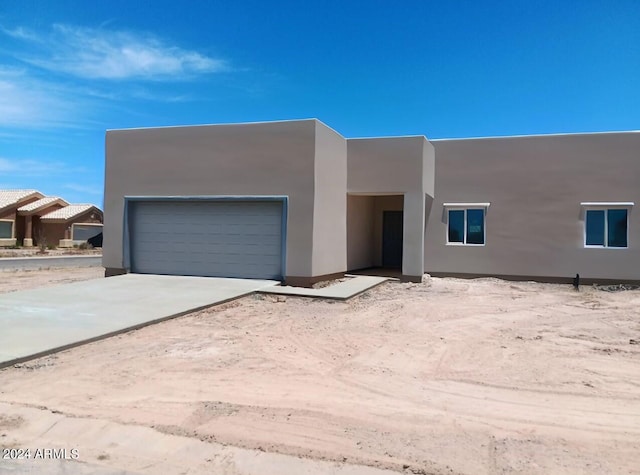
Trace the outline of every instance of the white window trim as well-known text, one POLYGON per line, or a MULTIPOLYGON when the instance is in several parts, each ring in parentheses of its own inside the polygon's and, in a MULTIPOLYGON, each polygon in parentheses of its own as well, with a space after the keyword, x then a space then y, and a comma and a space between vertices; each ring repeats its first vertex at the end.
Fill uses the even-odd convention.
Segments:
POLYGON ((615 207, 621 208, 626 207, 626 208, 634 206, 636 204, 633 202, 581 202, 580 204, 582 207, 599 208, 605 207, 610 208, 617 208, 615 207))
POLYGON ((583 238, 583 245, 585 249, 596 249, 619 250, 624 250, 629 248, 630 234, 630 208, 636 203, 632 202, 580 202, 584 215, 583 238), (608 209, 627 209, 626 241, 627 245, 625 247, 613 246, 608 246, 608 209), (604 245, 587 245, 587 211, 591 211, 593 210, 604 211, 604 245))
POLYGON ((487 208, 490 206, 490 202, 463 202, 461 203, 443 203, 444 208, 487 208))
POLYGON ((15 239, 15 228, 16 228, 15 224, 15 220, 7 219, 0 219, 0 222, 10 222, 11 224, 11 237, 7 238, 0 238, 1 239, 15 239))
POLYGON ((445 232, 446 244, 448 246, 457 246, 480 247, 486 246, 486 209, 491 203, 442 203, 446 211, 446 216, 447 216, 445 232), (467 238, 467 209, 483 209, 483 244, 468 243, 466 242, 467 238), (464 211, 463 242, 449 242, 449 210, 460 210, 464 211))

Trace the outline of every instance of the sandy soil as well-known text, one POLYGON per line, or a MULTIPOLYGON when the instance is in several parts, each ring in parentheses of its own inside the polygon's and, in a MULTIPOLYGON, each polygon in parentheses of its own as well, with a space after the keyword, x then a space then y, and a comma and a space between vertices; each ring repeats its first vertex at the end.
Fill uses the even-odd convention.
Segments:
POLYGON ((33 442, 34 427, 67 427, 55 440, 60 447, 81 447, 87 464, 159 474, 157 466, 144 463, 141 446, 150 451, 152 437, 169 437, 172 442, 156 442, 164 449, 183 441, 236 450, 250 449, 243 458, 265 462, 254 472, 220 464, 232 455, 205 458, 217 470, 206 469, 203 452, 181 460, 178 468, 163 464, 163 473, 304 473, 302 467, 314 467, 308 473, 363 473, 370 467, 404 473, 525 474, 640 474, 640 312, 640 291, 606 292, 587 287, 576 293, 570 286, 506 282, 495 279, 461 280, 432 278, 421 284, 387 283, 346 303, 300 298, 256 295, 140 330, 0 371, 0 440, 17 448, 33 442), (125 444, 116 444, 102 434, 116 425, 125 444), (40 419, 52 412, 65 421, 43 423, 40 419), (280 470, 268 470, 265 457, 286 457, 273 462, 280 470), (126 435, 143 429, 149 431, 135 439, 126 435), (293 469, 290 460, 305 462, 293 469))
POLYGON ((102 249, 100 248, 85 249, 73 248, 48 249, 43 252, 37 247, 31 248, 20 248, 16 249, 6 248, 0 248, 0 258, 32 257, 44 257, 72 255, 102 255, 102 249))
POLYGON ((67 268, 40 270, 0 270, 0 293, 10 292, 35 288, 55 285, 104 277, 104 267, 95 267, 71 268, 67 268))

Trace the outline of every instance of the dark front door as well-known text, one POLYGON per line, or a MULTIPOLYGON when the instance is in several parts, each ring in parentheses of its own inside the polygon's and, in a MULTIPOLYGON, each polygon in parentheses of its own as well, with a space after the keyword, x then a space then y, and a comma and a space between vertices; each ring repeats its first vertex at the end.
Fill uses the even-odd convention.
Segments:
POLYGON ((383 211, 382 249, 382 263, 383 267, 402 268, 403 234, 403 211, 383 211))

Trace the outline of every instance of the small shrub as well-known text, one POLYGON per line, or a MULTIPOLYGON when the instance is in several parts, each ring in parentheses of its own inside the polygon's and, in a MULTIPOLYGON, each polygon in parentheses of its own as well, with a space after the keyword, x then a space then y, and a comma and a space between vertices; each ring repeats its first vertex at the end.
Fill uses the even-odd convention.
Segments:
POLYGON ((81 250, 88 250, 93 248, 93 246, 87 242, 83 242, 77 247, 81 250))
POLYGON ((53 244, 48 244, 47 247, 48 250, 53 250, 57 249, 57 246, 53 244))

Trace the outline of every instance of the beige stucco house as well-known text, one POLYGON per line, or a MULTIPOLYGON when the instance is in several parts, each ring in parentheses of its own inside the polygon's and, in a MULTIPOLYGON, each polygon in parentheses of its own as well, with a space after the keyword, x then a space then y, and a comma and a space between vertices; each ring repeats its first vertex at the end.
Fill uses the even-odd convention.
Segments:
POLYGON ((640 198, 640 133, 632 132, 441 140, 431 140, 423 136, 346 139, 317 119, 259 123, 115 130, 106 133, 105 232, 103 260, 107 276, 127 272, 282 279, 293 285, 306 285, 351 271, 373 267, 397 268, 405 280, 420 280, 423 274, 469 276, 489 275, 517 279, 567 281, 578 273, 587 281, 640 281, 640 219, 633 207, 640 198))

